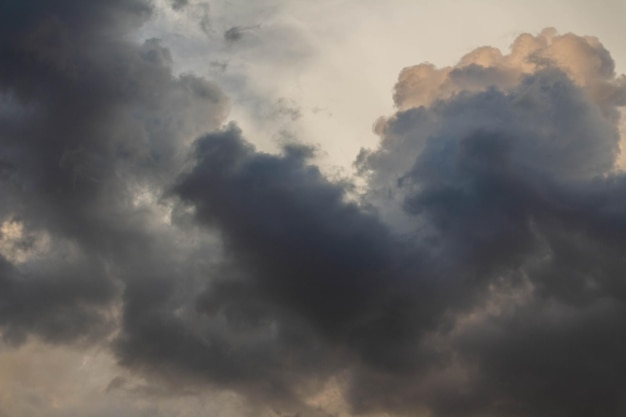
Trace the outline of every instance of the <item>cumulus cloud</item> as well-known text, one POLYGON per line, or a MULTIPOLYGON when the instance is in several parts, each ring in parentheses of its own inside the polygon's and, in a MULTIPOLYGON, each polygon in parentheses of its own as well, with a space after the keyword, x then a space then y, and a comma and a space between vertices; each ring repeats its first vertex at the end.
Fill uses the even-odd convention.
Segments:
MULTIPOLYGON (((158 189, 175 175, 185 155, 184 144, 205 130, 218 126, 227 112, 227 101, 218 88, 204 80, 190 75, 174 78, 171 73, 169 52, 153 38, 138 46, 124 40, 126 33, 147 17, 150 7, 142 2, 97 2, 86 6, 79 2, 66 1, 53 5, 46 2, 6 8, 2 15, 3 29, 0 53, 5 64, 0 71, 3 98, 9 109, 9 121, 0 128, 3 204, 0 211, 4 224, 16 224, 26 234, 45 234, 54 242, 46 253, 25 262, 17 270, 7 265, 3 280, 28 298, 38 291, 36 274, 50 275, 53 264, 58 264, 60 280, 40 278, 47 290, 41 303, 36 298, 19 301, 3 291, 4 306, 17 302, 25 312, 45 311, 46 303, 56 303, 54 293, 64 299, 64 309, 76 302, 83 306, 74 313, 64 312, 60 320, 79 320, 81 308, 92 303, 79 294, 83 287, 101 302, 110 301, 116 291, 111 269, 130 253, 126 251, 143 241, 155 239, 150 224, 159 213, 138 203, 139 190, 158 194, 158 189), (91 280, 98 282, 96 286, 87 283, 91 280)), ((36 327, 45 334, 44 314, 36 327)), ((3 320, 10 320, 8 312, 3 320)))
MULTIPOLYGON (((381 141, 377 149, 362 151, 357 161, 363 191, 348 180, 331 180, 315 165, 315 150, 301 145, 285 144, 277 154, 260 153, 235 123, 225 124, 229 103, 217 85, 192 74, 173 75, 171 52, 156 38, 135 44, 128 35, 149 18, 152 4, 137 0, 83 2, 67 0, 54 3, 34 1, 25 6, 0 6, 0 194, 0 326, 4 342, 28 347, 31 339, 79 350, 103 348, 126 370, 109 374, 99 395, 147 395, 157 399, 201 396, 205 389, 240 394, 260 414, 298 413, 308 416, 383 412, 397 415, 468 416, 618 416, 624 412, 626 288, 623 278, 626 225, 626 177, 615 165, 620 153, 619 108, 626 103, 626 82, 616 74, 611 56, 597 39, 547 30, 537 35, 521 34, 508 55, 488 46, 469 53, 454 67, 439 69, 427 63, 403 70, 395 89, 396 113, 375 125, 381 141), (338 389, 340 400, 324 403, 338 389)), ((82 410, 86 407, 37 401, 19 409, 58 415, 53 409, 82 410)), ((298 108, 279 102, 279 113, 296 118, 298 108)), ((189 7, 185 0, 170 3, 180 14, 189 7)), ((241 37, 243 27, 233 27, 233 41, 241 37)), ((103 402, 91 415, 109 412, 103 402)))
POLYGON ((616 77, 609 54, 596 39, 546 30, 537 36, 525 34, 516 39, 508 56, 492 48, 480 48, 464 56, 456 67, 440 69, 425 64, 403 70, 394 93, 399 112, 378 122, 376 129, 383 138, 379 149, 362 153, 357 164, 369 180, 368 198, 397 230, 409 231, 429 250, 446 277, 438 284, 448 286, 444 300, 447 317, 433 335, 439 349, 447 351, 447 358, 435 371, 401 380, 383 379, 394 391, 378 389, 378 400, 371 386, 359 380, 354 388, 357 398, 365 398, 370 406, 406 408, 406 403, 426 406, 436 415, 521 415, 618 415, 623 411, 620 357, 615 349, 622 349, 626 339, 618 324, 624 320, 623 246, 622 242, 624 174, 614 167, 619 153, 618 111, 626 91, 623 77, 616 77), (464 292, 452 298, 456 288, 464 292))
POLYGON ((624 105, 625 96, 624 77, 616 77, 614 63, 610 55, 597 38, 589 36, 580 37, 571 33, 560 35, 552 28, 543 30, 539 35, 523 34, 516 38, 511 47, 510 54, 503 55, 499 49, 487 46, 478 48, 467 54, 453 67, 437 68, 431 64, 425 63, 403 69, 395 88, 394 100, 399 109, 404 109, 432 104, 435 100, 446 99, 462 91, 480 91, 490 86, 505 90, 516 86, 522 78, 545 68, 558 68, 563 72, 578 86, 591 95, 596 104, 607 107, 624 105))

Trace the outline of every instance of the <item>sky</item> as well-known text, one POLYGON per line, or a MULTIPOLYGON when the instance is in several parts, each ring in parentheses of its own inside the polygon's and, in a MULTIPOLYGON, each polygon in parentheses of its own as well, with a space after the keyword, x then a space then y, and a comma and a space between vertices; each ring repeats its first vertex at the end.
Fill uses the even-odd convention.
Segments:
POLYGON ((626 414, 626 203, 625 143, 626 71, 624 1, 529 1, 229 0, 0 0, 0 417, 60 416, 255 417, 617 417, 626 414))

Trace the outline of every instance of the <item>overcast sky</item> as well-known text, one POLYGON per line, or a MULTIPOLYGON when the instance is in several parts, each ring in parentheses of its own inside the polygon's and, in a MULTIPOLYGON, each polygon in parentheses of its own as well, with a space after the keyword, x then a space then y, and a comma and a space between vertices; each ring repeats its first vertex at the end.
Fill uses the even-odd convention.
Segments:
POLYGON ((616 417, 626 415, 626 159, 621 152, 626 136, 622 114, 626 105, 626 3, 620 0, 495 1, 321 0, 92 0, 0 0, 0 417, 60 416, 297 417, 407 416, 428 417, 616 417))

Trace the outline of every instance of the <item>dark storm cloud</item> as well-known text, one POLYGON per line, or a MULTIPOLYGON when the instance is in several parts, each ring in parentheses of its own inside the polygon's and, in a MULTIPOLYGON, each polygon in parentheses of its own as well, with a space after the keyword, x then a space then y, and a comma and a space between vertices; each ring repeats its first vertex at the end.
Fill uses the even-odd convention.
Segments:
POLYGON ((623 273, 626 177, 613 169, 620 146, 614 110, 620 102, 593 93, 600 83, 618 98, 624 91, 623 82, 603 73, 578 81, 557 64, 541 66, 510 75, 510 84, 493 88, 490 68, 453 72, 455 77, 470 76, 478 84, 426 106, 403 110, 377 127, 384 137, 380 150, 362 153, 358 165, 369 180, 369 192, 360 204, 347 201, 348 184, 329 182, 310 161, 310 149, 287 146, 280 157, 256 152, 235 127, 199 138, 194 146, 194 165, 180 180, 173 192, 193 207, 195 220, 221 234, 226 258, 196 307, 203 329, 180 333, 185 325, 155 318, 156 327, 130 326, 122 347, 129 361, 167 363, 222 386, 235 388, 261 401, 297 403, 303 384, 347 372, 346 395, 354 412, 383 411, 409 414, 421 409, 438 416, 583 416, 595 413, 617 417, 623 412, 624 364, 618 354, 626 344, 623 273))
MULTIPOLYGON (((376 124, 382 139, 379 149, 361 152, 357 165, 368 186, 359 198, 349 181, 329 181, 315 165, 312 149, 298 145, 285 146, 277 156, 256 151, 234 124, 219 130, 229 106, 218 87, 194 75, 173 76, 170 51, 156 38, 133 44, 128 35, 150 16, 150 3, 133 1, 4 2, 0 7, 0 322, 4 339, 17 343, 33 334, 55 343, 102 340, 115 334, 114 351, 120 363, 188 393, 203 385, 242 393, 254 404, 313 416, 327 413, 308 401, 334 377, 354 413, 376 411, 411 415, 423 411, 435 416, 619 416, 625 412, 625 311, 626 176, 615 168, 619 150, 619 107, 626 102, 625 79, 615 77, 611 56, 596 39, 548 32, 518 37, 509 55, 484 47, 466 55, 456 67, 440 69, 425 64, 404 69, 394 92, 398 113, 376 124)), ((223 33, 226 41, 237 41, 249 27, 234 27, 223 33)), ((186 1, 173 1, 172 7, 184 9, 186 1)))
MULTIPOLYGON (((2 15, 0 87, 3 106, 0 119, 2 197, 1 224, 9 231, 0 236, 3 259, 0 283, 0 323, 4 339, 19 343, 32 334, 54 343, 96 340, 120 333, 114 349, 122 363, 133 369, 178 380, 184 387, 209 382, 220 388, 229 388, 248 393, 260 403, 293 405, 300 402, 299 396, 322 383, 316 375, 328 374, 338 361, 320 351, 325 342, 317 338, 309 323, 297 317, 292 319, 266 301, 256 309, 263 313, 251 320, 242 306, 254 312, 255 291, 233 286, 235 299, 225 298, 230 314, 204 314, 215 307, 210 300, 220 292, 230 294, 227 283, 197 298, 212 276, 238 276, 244 268, 222 264, 216 239, 200 231, 180 213, 176 213, 173 225, 166 221, 171 202, 162 194, 173 185, 186 160, 187 145, 196 137, 219 126, 228 110, 228 102, 218 88, 195 75, 172 76, 170 52, 155 38, 136 45, 125 38, 149 15, 149 5, 141 2, 56 2, 5 6, 2 15), (121 328, 114 329, 121 312, 121 328), (302 371, 303 377, 293 374, 293 369, 302 371)), ((342 192, 326 183, 327 190, 319 195, 338 199, 342 192)), ((354 207, 342 215, 347 219, 358 211, 354 207)), ((323 179, 319 173, 311 181, 323 179)))
POLYGON ((546 32, 537 37, 520 36, 508 57, 476 50, 456 67, 435 75, 421 67, 404 70, 396 89, 396 98, 404 109, 376 126, 384 138, 378 151, 361 153, 358 164, 370 180, 369 200, 381 207, 398 204, 403 210, 387 210, 384 216, 398 227, 420 235, 443 270, 447 281, 473 290, 456 296, 451 291, 444 301, 449 308, 444 325, 428 336, 446 360, 423 374, 397 378, 360 371, 351 390, 354 403, 362 409, 395 409, 406 412, 420 406, 439 416, 583 416, 597 414, 616 416, 624 414, 624 362, 619 353, 626 345, 625 313, 624 242, 626 176, 614 168, 619 152, 619 134, 614 114, 621 101, 606 97, 621 97, 626 90, 623 79, 613 79, 612 62, 596 40, 546 32), (450 92, 463 72, 473 80, 472 88, 450 92), (528 67, 501 68, 501 62, 517 60, 525 52, 534 60, 519 60, 528 67), (589 68, 587 59, 596 53, 602 66, 589 68), (534 67, 538 56, 553 56, 534 67), (613 93, 597 95, 599 85, 613 93), (507 77, 492 77, 495 68, 507 77))
MULTIPOLYGON (((307 163, 311 150, 300 147, 287 147, 283 156, 279 157, 258 153, 240 137, 237 129, 232 127, 222 133, 206 136, 196 143, 197 164, 191 172, 183 178, 176 191, 183 200, 194 204, 197 219, 221 231, 228 253, 232 254, 234 263, 251 275, 246 285, 289 310, 301 315, 331 338, 346 339, 368 337, 367 326, 376 326, 381 304, 387 302, 389 309, 409 283, 401 271, 411 262, 403 257, 405 248, 374 215, 346 201, 345 186, 328 182, 316 167, 307 163)), ((412 261, 413 273, 418 273, 418 265, 412 261)))
POLYGON ((315 392, 326 378, 346 368, 348 361, 360 358, 375 367, 395 369, 399 366, 415 366, 415 360, 406 354, 416 345, 416 335, 430 316, 418 317, 430 306, 425 297, 433 292, 422 282, 408 275, 419 273, 419 263, 409 257, 408 244, 390 235, 389 230, 372 214, 347 201, 345 185, 329 182, 314 165, 310 165, 311 150, 300 146, 287 146, 282 156, 259 153, 243 139, 238 128, 232 125, 224 130, 201 137, 194 146, 195 165, 180 181, 174 190, 185 204, 194 204, 195 219, 222 235, 226 257, 214 271, 215 278, 197 301, 193 328, 186 327, 183 319, 173 317, 158 299, 168 297, 167 293, 147 292, 145 286, 138 286, 133 299, 141 298, 141 315, 127 311, 126 331, 118 347, 123 363, 141 369, 156 363, 174 368, 196 378, 202 378, 224 388, 235 389, 263 403, 278 404, 291 409, 313 411, 301 404, 302 396, 315 392))
MULTIPOLYGON (((199 305, 201 313, 258 329, 262 317, 280 328, 294 319, 311 326, 312 336, 323 343, 315 353, 329 358, 325 370, 297 368, 300 379, 346 371, 351 375, 347 393, 355 412, 379 410, 409 414, 418 408, 438 415, 582 416, 597 412, 616 417, 623 411, 624 365, 618 354, 626 345, 626 333, 619 324, 625 319, 624 250, 626 176, 612 171, 620 138, 612 118, 564 73, 555 67, 526 75, 506 92, 491 88, 397 113, 382 129, 387 137, 380 150, 361 156, 360 167, 370 175, 370 201, 380 207, 397 201, 403 214, 404 233, 393 233, 371 211, 346 201, 344 185, 329 183, 309 161, 306 148, 287 148, 282 156, 261 155, 242 139, 236 127, 200 138, 195 145, 196 166, 182 178, 176 190, 184 202, 193 203, 196 219, 222 233, 230 264, 242 275, 215 281, 199 305), (428 135, 412 134, 422 124, 428 135), (572 392, 580 393, 575 401, 568 399, 572 392)), ((320 357, 274 340, 274 348, 299 353, 312 363, 320 357)), ((202 368, 193 354, 178 353, 190 369, 202 368)), ((264 360, 278 370, 290 365, 264 360)), ((253 378, 273 374, 264 369, 253 378)), ((208 375, 219 368, 206 365, 208 375)))
POLYGON ((191 75, 176 78, 171 74, 169 52, 156 39, 135 45, 124 38, 150 15, 150 5, 144 1, 112 1, 4 2, 0 16, 0 91, 3 123, 0 127, 2 192, 1 221, 6 224, 19 223, 27 235, 47 235, 50 241, 43 253, 27 255, 27 260, 4 270, 2 299, 2 320, 9 334, 18 334, 20 329, 54 340, 83 337, 99 328, 95 323, 105 320, 105 305, 113 302, 120 292, 119 280, 129 279, 140 248, 149 248, 160 232, 151 226, 157 212, 136 203, 137 189, 158 194, 162 182, 170 181, 184 157, 184 142, 219 125, 226 111, 226 101, 219 89, 206 81, 191 75))

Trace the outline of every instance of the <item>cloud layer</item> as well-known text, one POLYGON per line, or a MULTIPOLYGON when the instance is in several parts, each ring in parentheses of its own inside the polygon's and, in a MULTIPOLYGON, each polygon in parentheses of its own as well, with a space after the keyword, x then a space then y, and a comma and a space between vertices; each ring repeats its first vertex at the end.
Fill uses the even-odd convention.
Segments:
MULTIPOLYGON (((547 30, 537 35, 521 34, 507 55, 487 46, 468 53, 455 67, 439 69, 427 63, 402 70, 395 91, 396 114, 378 121, 379 148, 362 151, 356 163, 364 187, 325 177, 315 163, 315 150, 301 145, 285 145, 277 155, 259 152, 234 123, 225 124, 230 103, 218 86, 193 74, 173 75, 171 54, 156 38, 135 44, 129 35, 151 16, 151 4, 136 0, 82 2, 69 0, 0 6, 0 225, 0 324, 4 341, 18 346, 33 337, 59 346, 105 346, 128 371, 149 378, 157 395, 189 395, 206 389, 237 392, 262 414, 271 410, 317 416, 341 412, 316 401, 336 385, 347 412, 439 416, 619 416, 625 411, 626 289, 624 255, 626 228, 626 178, 615 164, 620 154, 619 114, 626 101, 626 80, 616 75, 610 54, 597 39, 547 30)), ((244 41, 245 28, 233 26, 230 42, 244 41)), ((119 377, 108 384, 113 392, 128 385, 119 377)), ((178 0, 171 5, 179 11, 189 6, 178 0)))

